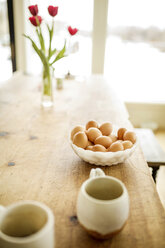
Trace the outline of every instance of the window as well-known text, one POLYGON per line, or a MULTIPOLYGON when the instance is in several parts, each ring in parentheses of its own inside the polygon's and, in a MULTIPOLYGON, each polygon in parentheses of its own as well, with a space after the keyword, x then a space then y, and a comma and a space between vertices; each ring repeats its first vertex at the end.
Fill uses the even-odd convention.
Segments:
POLYGON ((164 70, 165 66, 165 20, 164 16, 165 2, 162 0, 109 0, 108 21, 108 32, 106 46, 106 51, 104 72, 106 76, 108 76, 110 80, 116 88, 123 100, 137 102, 165 102, 164 92, 165 76, 164 70))

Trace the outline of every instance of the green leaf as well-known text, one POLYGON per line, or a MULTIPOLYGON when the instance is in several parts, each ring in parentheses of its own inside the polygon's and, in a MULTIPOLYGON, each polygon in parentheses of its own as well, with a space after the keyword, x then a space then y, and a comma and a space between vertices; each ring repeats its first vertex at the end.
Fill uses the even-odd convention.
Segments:
POLYGON ((47 60, 47 59, 42 51, 42 50, 39 49, 35 43, 31 38, 31 37, 24 34, 22 35, 27 38, 31 41, 32 45, 32 46, 40 58, 44 66, 44 67, 48 69, 49 65, 48 61, 47 60))
POLYGON ((52 27, 51 29, 47 23, 47 27, 49 32, 49 47, 48 60, 50 60, 51 56, 56 52, 52 53, 51 46, 52 41, 53 37, 54 29, 54 21, 52 21, 52 27))
POLYGON ((57 49, 56 48, 54 49, 50 52, 50 58, 56 53, 57 49))
POLYGON ((55 62, 64 57, 66 57, 65 53, 66 49, 66 39, 65 42, 63 49, 60 51, 59 52, 56 57, 50 65, 53 65, 55 62))
POLYGON ((46 22, 46 25, 48 29, 49 33, 51 29, 50 28, 48 24, 46 22))

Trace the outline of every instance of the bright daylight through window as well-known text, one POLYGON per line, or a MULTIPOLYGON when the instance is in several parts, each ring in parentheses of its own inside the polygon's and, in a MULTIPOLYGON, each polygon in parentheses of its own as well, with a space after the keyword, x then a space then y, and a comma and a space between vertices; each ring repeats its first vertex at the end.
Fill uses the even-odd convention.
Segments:
POLYGON ((165 1, 164 0, 109 0, 108 27, 108 33, 106 47, 105 66, 104 71, 106 76, 108 76, 113 84, 121 95, 122 99, 127 101, 142 102, 157 102, 161 103, 164 102, 164 94, 165 74, 164 72, 165 64, 165 1))

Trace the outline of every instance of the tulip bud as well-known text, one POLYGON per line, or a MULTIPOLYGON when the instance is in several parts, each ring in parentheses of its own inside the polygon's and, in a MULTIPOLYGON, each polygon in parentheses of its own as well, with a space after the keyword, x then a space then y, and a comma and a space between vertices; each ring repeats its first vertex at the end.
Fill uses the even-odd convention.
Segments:
POLYGON ((78 31, 78 29, 76 28, 73 29, 70 25, 68 28, 68 30, 71 36, 72 34, 72 36, 75 35, 78 31))
POLYGON ((39 26, 41 24, 42 20, 41 16, 33 16, 29 18, 29 19, 32 25, 33 24, 35 26, 39 26))
POLYGON ((49 14, 53 17, 57 15, 58 11, 58 7, 55 7, 50 5, 48 8, 48 10, 49 14))
POLYGON ((38 13, 38 5, 32 5, 28 7, 30 12, 33 16, 36 16, 38 13))

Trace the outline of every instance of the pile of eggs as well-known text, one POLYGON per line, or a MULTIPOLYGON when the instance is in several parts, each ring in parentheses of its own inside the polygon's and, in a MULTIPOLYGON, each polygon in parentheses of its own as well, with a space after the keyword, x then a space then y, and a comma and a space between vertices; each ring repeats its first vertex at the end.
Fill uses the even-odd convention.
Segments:
POLYGON ((87 121, 86 127, 80 126, 75 126, 71 132, 71 139, 74 145, 75 145, 81 148, 95 152, 113 152, 122 151, 128 149, 130 149, 136 141, 136 135, 133 131, 129 131, 125 128, 120 128, 117 130, 117 134, 112 134, 113 128, 112 124, 110 122, 106 122, 99 126, 99 125, 96 121, 92 120, 88 122, 87 121))

